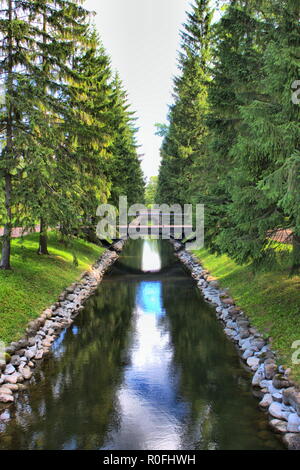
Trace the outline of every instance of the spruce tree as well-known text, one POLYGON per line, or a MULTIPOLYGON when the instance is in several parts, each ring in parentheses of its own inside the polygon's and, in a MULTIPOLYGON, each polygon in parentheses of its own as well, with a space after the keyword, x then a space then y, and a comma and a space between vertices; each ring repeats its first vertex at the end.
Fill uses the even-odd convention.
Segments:
POLYGON ((159 178, 159 187, 158 198, 160 202, 184 204, 193 200, 193 177, 196 164, 205 156, 205 143, 207 132, 205 117, 208 111, 207 92, 210 79, 209 66, 211 58, 211 25, 213 13, 208 0, 197 0, 193 6, 192 12, 188 14, 188 21, 182 33, 182 45, 179 60, 179 66, 181 73, 174 81, 174 94, 175 104, 170 108, 168 132, 162 146, 162 161, 159 178))
MULTIPOLYGON (((299 269, 298 220, 297 222, 299 204, 297 186, 299 175, 297 168, 297 158, 299 135, 299 108, 291 102, 291 85, 299 70, 299 56, 298 25, 299 11, 293 2, 276 2, 264 10, 263 41, 260 45, 262 59, 259 78, 249 102, 239 107, 242 121, 241 127, 230 153, 233 159, 234 167, 231 173, 231 187, 230 192, 232 199, 227 211, 229 223, 220 235, 219 242, 222 250, 241 263, 252 261, 256 264, 271 267, 277 259, 278 248, 271 239, 282 229, 291 229, 293 234, 294 248, 293 271, 299 269), (268 46, 263 50, 265 42, 268 46)), ((257 11, 257 16, 263 12, 257 11)))
MULTIPOLYGON (((215 40, 216 46, 214 52, 213 78, 209 92, 210 114, 208 119, 209 137, 209 154, 210 170, 205 184, 206 188, 206 241, 210 248, 218 252, 226 252, 232 255, 234 250, 240 255, 243 242, 237 235, 232 236, 232 228, 235 223, 232 217, 236 214, 231 209, 231 204, 234 197, 234 179, 241 156, 233 154, 233 148, 240 137, 245 131, 241 107, 250 103, 260 94, 260 87, 262 60, 262 36, 264 32, 260 19, 251 2, 239 0, 230 3, 215 28, 215 40)), ((243 192, 236 196, 241 200, 244 194, 243 192)))
POLYGON ((113 137, 109 150, 112 158, 108 160, 106 170, 106 175, 111 185, 110 196, 109 201, 118 206, 120 196, 127 196, 128 204, 143 203, 144 197, 144 181, 138 151, 138 147, 136 141, 136 131, 134 113, 130 111, 126 93, 123 88, 122 83, 118 75, 116 75, 111 83, 112 89, 112 95, 110 119, 110 124, 113 137))
MULTIPOLYGON (((2 11, 1 32, 5 37, 1 49, 3 59, 2 64, 6 87, 6 102, 2 114, 2 141, 1 170, 5 183, 5 197, 6 215, 2 251, 1 268, 10 269, 10 243, 13 220, 13 205, 18 204, 13 186, 18 186, 21 177, 28 178, 32 163, 32 155, 37 155, 38 159, 32 164, 37 166, 39 162, 49 167, 53 157, 53 148, 49 151, 50 146, 46 144, 45 133, 49 138, 49 142, 55 136, 53 123, 59 120, 60 109, 58 93, 66 84, 66 78, 70 70, 70 60, 75 50, 79 35, 83 34, 86 27, 84 22, 88 13, 75 1, 41 1, 21 2, 6 0, 2 11), (48 162, 43 161, 48 156, 48 162), (29 173, 25 170, 27 165, 29 173)), ((26 190, 22 198, 32 196, 29 182, 26 190)), ((36 193, 35 197, 42 201, 43 194, 36 193)), ((30 205, 30 200, 24 200, 23 205, 30 205)), ((45 210, 40 209, 40 215, 46 216, 45 210)), ((39 215, 33 212, 31 217, 35 218, 39 215)), ((42 208, 41 202, 35 206, 42 208)), ((39 177, 44 176, 41 170, 39 177)), ((43 237, 45 229, 41 229, 43 237)))
POLYGON ((26 20, 35 14, 35 2, 19 2, 12 0, 1 1, 1 19, 0 24, 1 40, 1 77, 5 92, 5 99, 1 109, 1 145, 0 170, 4 183, 4 233, 2 243, 1 269, 10 269, 11 234, 14 221, 13 206, 14 198, 13 185, 22 165, 22 158, 24 150, 32 145, 33 140, 31 127, 28 123, 27 114, 33 106, 31 99, 34 92, 29 81, 36 76, 38 69, 33 51, 36 44, 35 26, 26 20))

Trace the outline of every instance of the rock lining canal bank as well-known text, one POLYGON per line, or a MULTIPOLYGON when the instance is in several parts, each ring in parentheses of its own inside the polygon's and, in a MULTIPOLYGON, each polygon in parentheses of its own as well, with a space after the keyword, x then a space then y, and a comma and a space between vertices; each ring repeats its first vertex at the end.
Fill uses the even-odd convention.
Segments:
POLYGON ((290 370, 286 369, 281 365, 277 366, 278 360, 276 354, 264 338, 255 328, 251 327, 249 320, 239 307, 235 303, 226 290, 220 288, 218 282, 210 276, 209 272, 203 268, 197 259, 191 254, 184 250, 182 245, 177 242, 172 242, 177 256, 190 272, 192 276, 197 282, 198 288, 202 291, 204 298, 215 306, 218 319, 223 323, 225 333, 236 345, 242 359, 253 375, 252 383, 254 395, 260 399, 259 407, 267 413, 270 426, 274 431, 282 436, 283 441, 289 450, 300 450, 300 388, 290 380, 290 370))
POLYGON ((0 420, 1 418, 1 409, 7 407, 17 399, 17 393, 26 388, 26 382, 30 380, 34 372, 34 370, 49 353, 53 342, 60 334, 62 330, 70 326, 76 317, 84 307, 84 303, 95 291, 102 280, 104 275, 112 265, 119 258, 119 254, 123 249, 125 242, 120 241, 112 245, 111 250, 107 250, 93 266, 90 270, 83 273, 81 279, 65 289, 59 297, 57 302, 42 312, 41 316, 28 324, 25 337, 16 342, 12 342, 5 350, 5 360, 0 360, 0 420))

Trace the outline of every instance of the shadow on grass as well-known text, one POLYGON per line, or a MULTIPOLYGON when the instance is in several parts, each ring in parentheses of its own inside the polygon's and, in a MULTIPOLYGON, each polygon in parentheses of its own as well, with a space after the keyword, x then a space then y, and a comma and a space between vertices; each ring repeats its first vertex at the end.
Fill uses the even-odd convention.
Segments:
POLYGON ((50 255, 42 256, 37 254, 38 242, 38 234, 33 234, 21 240, 15 239, 12 244, 12 271, 0 271, 0 339, 9 342, 18 338, 22 333, 28 322, 39 315, 42 310, 55 301, 63 289, 76 280, 84 270, 88 269, 104 251, 101 247, 79 240, 74 240, 71 247, 63 247, 57 238, 52 232, 49 236, 49 247, 50 255), (75 252, 79 262, 78 266, 73 265, 73 252, 75 252))

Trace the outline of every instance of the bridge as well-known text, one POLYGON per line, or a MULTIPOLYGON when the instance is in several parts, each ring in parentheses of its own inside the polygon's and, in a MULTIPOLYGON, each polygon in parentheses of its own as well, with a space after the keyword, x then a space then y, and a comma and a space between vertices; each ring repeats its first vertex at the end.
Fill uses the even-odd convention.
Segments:
POLYGON ((156 236, 160 236, 168 238, 172 237, 180 239, 184 237, 185 232, 190 234, 193 230, 193 225, 183 222, 185 217, 183 213, 167 212, 162 212, 156 209, 150 209, 146 211, 140 211, 138 217, 133 222, 126 225, 118 224, 118 229, 122 235, 130 235, 130 233, 137 234, 141 237, 156 236))

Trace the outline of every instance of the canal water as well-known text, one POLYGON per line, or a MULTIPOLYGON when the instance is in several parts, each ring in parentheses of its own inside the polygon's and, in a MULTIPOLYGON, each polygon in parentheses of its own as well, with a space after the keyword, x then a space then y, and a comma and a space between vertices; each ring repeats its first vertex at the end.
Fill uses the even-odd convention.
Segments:
POLYGON ((148 450, 281 449, 282 445, 274 434, 270 432, 265 415, 258 408, 257 401, 251 394, 250 377, 241 364, 234 346, 225 336, 212 307, 205 303, 195 283, 174 256, 168 242, 149 240, 129 241, 119 260, 105 277, 97 292, 86 304, 85 310, 79 314, 71 327, 63 332, 54 344, 52 353, 36 372, 27 390, 20 394, 16 404, 0 414, 0 449, 69 449, 148 450))

